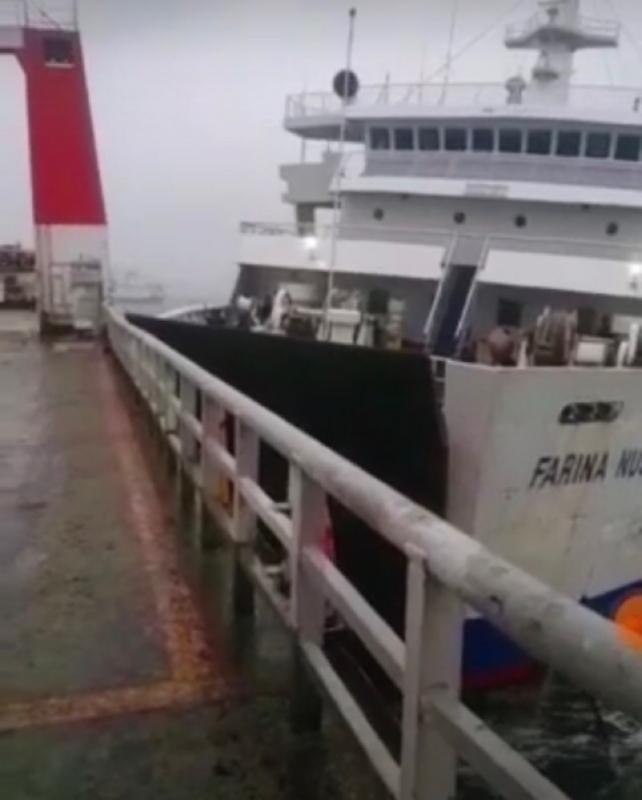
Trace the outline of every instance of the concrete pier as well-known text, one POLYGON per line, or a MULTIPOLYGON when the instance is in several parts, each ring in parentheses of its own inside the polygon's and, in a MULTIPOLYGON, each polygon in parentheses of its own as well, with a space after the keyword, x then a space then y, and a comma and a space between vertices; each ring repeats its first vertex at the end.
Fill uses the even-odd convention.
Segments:
POLYGON ((0 314, 0 796, 9 800, 100 798, 232 799, 384 797, 383 792, 348 734, 330 713, 320 735, 295 736, 290 729, 289 673, 292 667, 290 641, 259 601, 255 618, 235 620, 230 599, 231 561, 227 549, 212 547, 194 563, 177 544, 186 541, 174 516, 171 479, 162 471, 160 454, 129 391, 100 344, 77 342, 40 343, 31 317, 23 314, 0 314))

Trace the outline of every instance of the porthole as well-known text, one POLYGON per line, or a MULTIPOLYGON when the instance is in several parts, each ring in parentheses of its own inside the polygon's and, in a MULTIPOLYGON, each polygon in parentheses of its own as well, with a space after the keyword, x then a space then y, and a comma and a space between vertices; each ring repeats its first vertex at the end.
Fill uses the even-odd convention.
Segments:
POLYGON ((616 236, 619 232, 619 226, 616 222, 612 222, 607 225, 606 231, 607 235, 612 236, 616 236))
POLYGON ((384 210, 380 208, 376 208, 373 212, 373 216, 376 221, 381 221, 383 220, 385 215, 384 210))
POLYGON ((522 228, 526 227, 528 222, 526 216, 520 214, 515 217, 514 222, 515 226, 518 228, 522 228))
POLYGON ((464 224, 466 221, 466 214, 463 212, 459 211, 454 214, 454 222, 459 225, 464 224))

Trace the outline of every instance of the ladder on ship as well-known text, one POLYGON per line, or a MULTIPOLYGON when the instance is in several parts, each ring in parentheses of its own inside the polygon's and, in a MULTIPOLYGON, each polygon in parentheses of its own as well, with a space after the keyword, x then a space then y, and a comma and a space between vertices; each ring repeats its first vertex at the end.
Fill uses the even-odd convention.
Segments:
POLYGON ((475 265, 459 263, 457 251, 458 239, 454 237, 445 255, 442 274, 424 330, 426 345, 434 355, 447 358, 455 354, 459 340, 464 331, 464 323, 469 311, 476 278, 483 259, 479 259, 475 265))

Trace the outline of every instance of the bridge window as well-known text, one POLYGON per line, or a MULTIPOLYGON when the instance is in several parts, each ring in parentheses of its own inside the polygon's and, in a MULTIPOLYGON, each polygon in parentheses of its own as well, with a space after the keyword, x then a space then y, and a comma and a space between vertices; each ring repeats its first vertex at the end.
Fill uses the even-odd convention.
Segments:
POLYGON ((640 161, 641 139, 639 135, 624 134, 620 134, 617 139, 615 154, 615 158, 619 160, 632 161, 640 161))
POLYGON ((465 151, 467 148, 467 130, 464 128, 447 128, 445 131, 445 149, 448 151, 465 151))
POLYGON ((580 156, 582 135, 579 131, 561 131, 558 133, 556 153, 558 156, 571 157, 576 157, 580 156))
POLYGON ((611 153, 611 133, 589 133, 586 139, 586 148, 584 152, 587 158, 608 158, 611 153))
POLYGON ((552 144, 552 130, 529 130, 527 137, 527 151, 529 154, 542 155, 550 155, 552 144))
POLYGON ((477 152, 492 152, 495 147, 495 136, 493 128, 475 128, 473 132, 472 140, 473 150, 477 152))
POLYGON ((399 150, 408 151, 414 149, 414 132, 412 128, 396 128, 394 131, 394 139, 395 149, 399 150))
POLYGON ((611 136, 609 133, 593 132, 587 135, 585 154, 587 158, 608 158, 610 154, 611 144, 611 136))
POLYGON ((386 128, 376 127, 371 129, 370 138, 370 143, 373 150, 390 150, 390 131, 386 128))
POLYGON ((419 149, 423 151, 436 151, 440 149, 440 131, 436 128, 419 128, 419 149))
POLYGON ((73 43, 71 39, 66 38, 59 36, 47 37, 43 40, 44 60, 46 65, 56 67, 70 67, 74 65, 75 61, 73 43))
POLYGON ((499 151, 505 153, 521 153, 523 136, 522 131, 518 129, 501 129, 499 135, 499 151))

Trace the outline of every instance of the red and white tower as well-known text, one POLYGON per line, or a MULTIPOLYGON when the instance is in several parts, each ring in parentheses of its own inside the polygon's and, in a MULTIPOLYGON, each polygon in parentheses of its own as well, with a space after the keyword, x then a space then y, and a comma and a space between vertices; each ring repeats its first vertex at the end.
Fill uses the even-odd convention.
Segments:
POLYGON ((18 59, 25 75, 37 264, 39 280, 39 312, 43 331, 62 329, 96 329, 99 325, 103 281, 108 259, 107 224, 80 36, 75 5, 70 3, 65 10, 48 11, 45 0, 42 6, 24 2, 12 3, 13 22, 0 26, 0 53, 12 55, 18 59))

